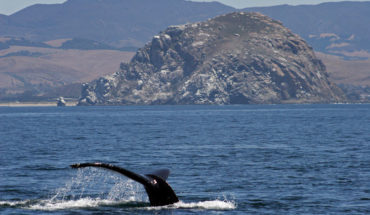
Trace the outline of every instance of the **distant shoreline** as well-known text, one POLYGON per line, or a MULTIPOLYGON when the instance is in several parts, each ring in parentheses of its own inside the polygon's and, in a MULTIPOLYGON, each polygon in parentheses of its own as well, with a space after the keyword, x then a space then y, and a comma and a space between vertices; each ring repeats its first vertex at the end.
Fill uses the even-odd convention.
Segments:
MULTIPOLYGON (((57 102, 6 102, 4 103, 0 103, 0 107, 57 107, 57 102)), ((66 106, 76 106, 77 104, 77 102, 66 102, 66 106)))
MULTIPOLYGON (((0 103, 0 107, 57 107, 57 103, 55 102, 3 102, 5 103, 0 103)), ((332 105, 342 105, 361 104, 370 104, 369 102, 364 102, 362 103, 329 103, 332 105)), ((66 106, 69 107, 77 106, 78 102, 76 101, 69 101, 71 102, 66 102, 66 106)), ((280 105, 284 105, 288 104, 293 105, 301 105, 316 104, 314 103, 281 103, 280 105)), ((264 104, 267 105, 278 105, 280 104, 264 104)), ((150 105, 144 105, 147 106, 152 106, 150 105)), ((118 105, 114 105, 112 106, 116 106, 118 105)), ((249 104, 244 104, 247 105, 249 104)), ((165 106, 167 105, 162 105, 165 106)))

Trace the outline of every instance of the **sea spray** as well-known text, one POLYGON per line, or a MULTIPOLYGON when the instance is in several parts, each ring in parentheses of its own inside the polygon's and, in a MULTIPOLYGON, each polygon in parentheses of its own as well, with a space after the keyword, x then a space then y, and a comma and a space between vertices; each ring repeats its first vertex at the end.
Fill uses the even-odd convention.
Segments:
POLYGON ((233 210, 238 207, 232 197, 223 195, 223 197, 212 200, 206 200, 191 202, 187 202, 181 201, 172 205, 153 207, 149 206, 147 195, 142 185, 113 173, 108 172, 104 170, 94 168, 78 169, 76 176, 67 181, 64 186, 56 190, 55 193, 46 199, 37 200, 11 201, 0 201, 0 206, 5 207, 15 207, 29 210, 48 211, 64 210, 90 208, 107 207, 139 207, 145 210, 166 210, 187 209, 203 211, 204 210, 217 210, 215 211, 233 210))
POLYGON ((64 187, 59 188, 51 198, 44 200, 37 201, 35 204, 24 206, 27 208, 37 210, 58 210, 76 208, 97 207, 102 206, 123 204, 133 202, 148 202, 144 188, 139 184, 113 173, 107 173, 107 171, 93 168, 88 168, 86 169, 81 169, 77 171, 77 175, 67 182, 64 187))

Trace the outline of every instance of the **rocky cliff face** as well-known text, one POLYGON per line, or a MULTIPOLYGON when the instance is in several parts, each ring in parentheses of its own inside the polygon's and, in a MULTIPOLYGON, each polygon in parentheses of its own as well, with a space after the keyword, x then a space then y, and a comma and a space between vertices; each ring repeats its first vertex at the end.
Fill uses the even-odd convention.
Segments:
POLYGON ((84 85, 79 105, 162 104, 249 104, 272 103, 302 103, 335 102, 344 100, 343 93, 335 86, 328 81, 324 65, 314 54, 311 48, 299 37, 286 28, 279 22, 257 13, 246 13, 240 12, 216 17, 205 22, 170 27, 153 38, 151 42, 138 51, 129 64, 121 64, 121 70, 112 75, 104 77, 84 85))

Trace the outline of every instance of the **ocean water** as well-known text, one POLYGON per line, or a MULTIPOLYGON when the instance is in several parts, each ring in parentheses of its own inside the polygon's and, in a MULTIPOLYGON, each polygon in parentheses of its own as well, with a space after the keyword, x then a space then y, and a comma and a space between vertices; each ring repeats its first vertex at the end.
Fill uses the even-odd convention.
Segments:
POLYGON ((0 108, 0 215, 20 214, 237 214, 370 214, 370 105, 360 105, 251 105, 229 106, 165 106, 93 107, 42 107, 0 108), (120 166, 139 173, 143 173, 162 168, 169 168, 171 172, 168 181, 181 201, 173 205, 161 207, 150 207, 145 191, 141 185, 113 172, 97 168, 71 169, 68 165, 81 162, 105 162, 120 166))

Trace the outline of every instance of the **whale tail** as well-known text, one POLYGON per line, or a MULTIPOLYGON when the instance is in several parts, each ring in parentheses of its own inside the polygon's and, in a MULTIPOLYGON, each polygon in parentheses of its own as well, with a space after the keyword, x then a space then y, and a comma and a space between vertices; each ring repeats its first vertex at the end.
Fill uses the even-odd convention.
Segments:
POLYGON ((70 166, 73 168, 97 167, 108 169, 119 173, 124 175, 129 178, 143 185, 148 195, 151 206, 160 206, 172 204, 178 202, 178 198, 173 190, 170 186, 166 181, 169 175, 170 171, 167 169, 161 169, 145 175, 138 174, 123 168, 109 164, 101 163, 82 163, 78 164, 74 164, 70 166))

